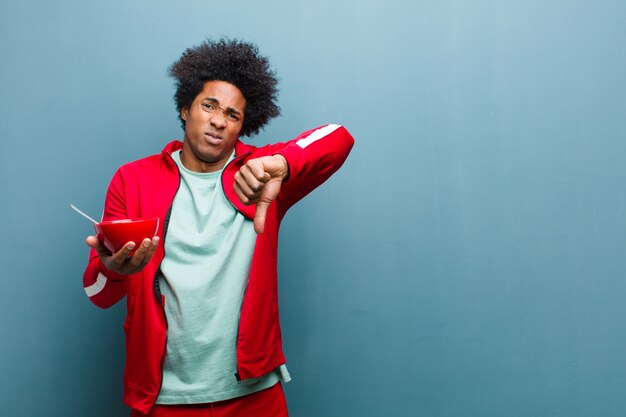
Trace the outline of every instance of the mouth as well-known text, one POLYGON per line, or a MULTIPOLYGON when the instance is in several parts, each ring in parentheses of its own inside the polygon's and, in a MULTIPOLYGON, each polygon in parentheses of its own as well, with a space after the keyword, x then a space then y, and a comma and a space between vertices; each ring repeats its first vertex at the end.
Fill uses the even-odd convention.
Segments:
POLYGON ((210 143, 214 144, 218 144, 222 142, 223 141, 223 137, 217 134, 210 132, 205 132, 204 135, 206 140, 210 143))

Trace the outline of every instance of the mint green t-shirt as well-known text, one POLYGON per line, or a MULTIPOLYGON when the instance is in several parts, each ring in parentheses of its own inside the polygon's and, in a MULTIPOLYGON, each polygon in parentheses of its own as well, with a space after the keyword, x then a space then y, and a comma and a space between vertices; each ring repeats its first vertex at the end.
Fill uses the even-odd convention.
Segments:
POLYGON ((256 239, 253 223, 236 210, 226 198, 222 189, 221 172, 201 173, 191 171, 184 167, 178 151, 171 154, 181 173, 180 186, 174 199, 164 246, 165 254, 161 267, 163 274, 159 284, 165 299, 165 309, 168 325, 166 356, 163 367, 163 382, 156 404, 186 404, 214 402, 246 395, 269 387, 281 380, 288 382, 290 378, 285 365, 265 376, 238 384, 236 378, 236 343, 240 311, 247 283, 252 255, 256 239))

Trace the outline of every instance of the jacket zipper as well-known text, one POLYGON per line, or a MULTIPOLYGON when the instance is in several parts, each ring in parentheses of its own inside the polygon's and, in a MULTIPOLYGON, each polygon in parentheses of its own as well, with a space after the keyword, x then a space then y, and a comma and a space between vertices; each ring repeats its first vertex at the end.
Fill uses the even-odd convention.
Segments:
MULTIPOLYGON (((166 330, 168 327, 167 317, 163 305, 159 282, 159 276, 163 276, 160 264, 154 279, 155 295, 163 313, 166 326, 166 330)), ((239 317, 237 323, 237 336, 235 342, 235 358, 236 368, 235 377, 239 385, 241 382, 237 358, 237 345, 239 336, 241 313, 243 305, 243 300, 247 291, 248 284, 247 282, 243 293, 242 302, 239 311, 239 317)), ((220 182, 222 185, 222 191, 226 199, 236 211, 239 211, 235 205, 230 200, 226 194, 222 178, 226 168, 236 160, 243 158, 252 152, 247 152, 230 161, 223 169, 220 178, 220 182)), ((168 210, 164 224, 164 230, 162 239, 164 255, 163 260, 165 257, 165 240, 173 204, 173 201, 168 210)), ((166 334, 166 339, 161 361, 161 375, 163 372, 163 366, 166 354, 167 338, 167 331, 166 334)), ((178 172, 178 184, 175 196, 180 187, 180 171, 177 166, 178 172)), ((163 383, 163 379, 162 377, 159 392, 160 392, 163 383)), ((171 160, 171 154, 167 153, 171 160)), ((175 163, 172 158, 172 162, 176 165, 175 163)))
POLYGON ((236 157, 232 160, 224 167, 220 176, 220 182, 222 186, 222 191, 226 199, 229 203, 235 210, 239 212, 239 209, 230 200, 224 189, 224 185, 222 180, 223 174, 226 170, 227 167, 237 160, 244 158, 252 153, 250 151, 236 157))
MULTIPOLYGON (((155 295, 163 313, 163 315, 166 327, 166 336, 161 357, 161 379, 159 389, 159 394, 161 390, 163 382, 163 368, 166 355, 168 336, 167 328, 169 327, 167 317, 163 303, 162 294, 160 289, 159 278, 160 276, 164 276, 161 269, 162 262, 165 258, 165 241, 173 204, 173 199, 166 214, 162 238, 163 252, 164 254, 154 278, 154 285, 155 295)), ((172 163, 176 166, 178 174, 178 183, 175 195, 176 195, 180 187, 181 176, 178 167, 173 160, 169 151, 167 154, 171 160, 172 163)))
MULTIPOLYGON (((239 310, 239 314, 237 322, 237 329, 235 343, 235 362, 236 368, 234 376, 236 377, 237 384, 241 384, 241 380, 239 370, 237 355, 237 348, 239 337, 240 326, 241 318, 241 314, 243 306, 243 302, 248 288, 249 276, 244 289, 241 304, 239 310)), ((230 200, 224 189, 224 184, 222 180, 222 177, 227 167, 231 164, 236 160, 244 158, 253 152, 247 152, 235 158, 226 165, 222 171, 222 173, 220 176, 220 182, 222 186, 222 191, 226 199, 237 212, 239 212, 239 210, 230 200)))
MULTIPOLYGON (((163 275, 160 264, 154 279, 155 295, 163 313, 166 325, 166 330, 168 327, 167 317, 163 305, 159 282, 159 277, 163 275)), ((236 368, 235 377, 238 384, 241 384, 237 359, 237 346, 239 335, 241 314, 243 305, 243 300, 247 291, 248 284, 247 282, 243 293, 242 302, 239 311, 239 317, 237 323, 237 336, 235 342, 235 358, 236 368)), ((233 207, 237 211, 239 211, 235 205, 230 200, 226 194, 222 178, 223 174, 228 166, 234 162, 235 160, 243 158, 252 152, 247 152, 230 161, 223 169, 220 178, 220 182, 222 185, 222 191, 226 199, 233 207)), ((164 224, 164 230, 162 239, 164 255, 163 260, 165 257, 165 239, 170 218, 173 203, 173 201, 168 210, 164 224)), ((161 361, 161 375, 163 371, 163 366, 166 354, 167 338, 167 331, 166 334, 166 339, 161 361)), ((177 166, 178 172, 178 184, 176 194, 180 187, 180 171, 177 166)), ((163 379, 162 377, 159 392, 160 392, 163 383, 163 379)), ((167 155, 171 158, 171 153, 167 155)))

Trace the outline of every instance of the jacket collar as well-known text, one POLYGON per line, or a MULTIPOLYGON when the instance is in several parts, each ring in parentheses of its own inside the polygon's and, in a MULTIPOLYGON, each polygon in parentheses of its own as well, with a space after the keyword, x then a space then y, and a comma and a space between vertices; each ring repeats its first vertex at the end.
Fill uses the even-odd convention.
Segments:
MULTIPOLYGON (((256 205, 244 205, 239 199, 234 191, 233 187, 235 174, 241 167, 252 152, 258 148, 254 146, 246 144, 239 139, 235 144, 235 159, 226 166, 222 174, 222 184, 224 192, 227 198, 236 209, 249 219, 253 219, 256 211, 256 205)), ((178 140, 174 140, 169 143, 163 148, 162 153, 168 164, 175 164, 171 157, 171 153, 182 149, 184 143, 178 140)))
MULTIPOLYGON (((238 139, 235 144, 235 156, 238 157, 250 152, 255 151, 256 147, 249 145, 245 143, 238 139)), ((171 153, 182 149, 183 145, 183 142, 178 140, 173 140, 166 145, 162 150, 162 154, 167 154, 171 155, 171 153)))

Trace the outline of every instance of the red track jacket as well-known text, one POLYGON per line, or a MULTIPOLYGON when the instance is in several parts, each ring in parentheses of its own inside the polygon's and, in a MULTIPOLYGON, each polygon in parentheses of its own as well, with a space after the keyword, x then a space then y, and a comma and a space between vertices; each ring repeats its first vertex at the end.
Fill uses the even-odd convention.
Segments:
MULTIPOLYGON (((279 226, 284 215, 291 206, 329 178, 345 161, 353 145, 353 139, 346 129, 337 125, 327 125, 303 133, 291 141, 257 148, 238 141, 235 147, 236 158, 225 167, 222 176, 223 189, 229 201, 249 219, 253 219, 257 206, 241 204, 233 189, 235 172, 250 159, 277 154, 283 155, 289 163, 289 179, 283 182, 279 195, 269 207, 263 234, 257 236, 251 263, 249 280, 241 308, 236 351, 238 379, 258 378, 285 363, 279 321, 277 283, 277 245, 279 226)), ((167 302, 158 287, 159 267, 164 256, 162 239, 151 260, 140 273, 127 276, 108 271, 100 261, 95 250, 91 250, 88 264, 83 279, 85 290, 91 301, 99 307, 107 308, 127 296, 127 316, 124 323, 126 338, 126 361, 124 377, 124 403, 147 415, 158 395, 162 379, 162 363, 165 357, 167 326, 163 305, 167 302)), ((171 157, 171 152, 182 148, 182 142, 172 141, 160 153, 122 166, 115 174, 108 188, 102 220, 159 216, 160 222, 158 236, 166 236, 170 209, 180 181, 179 171, 171 157)))

